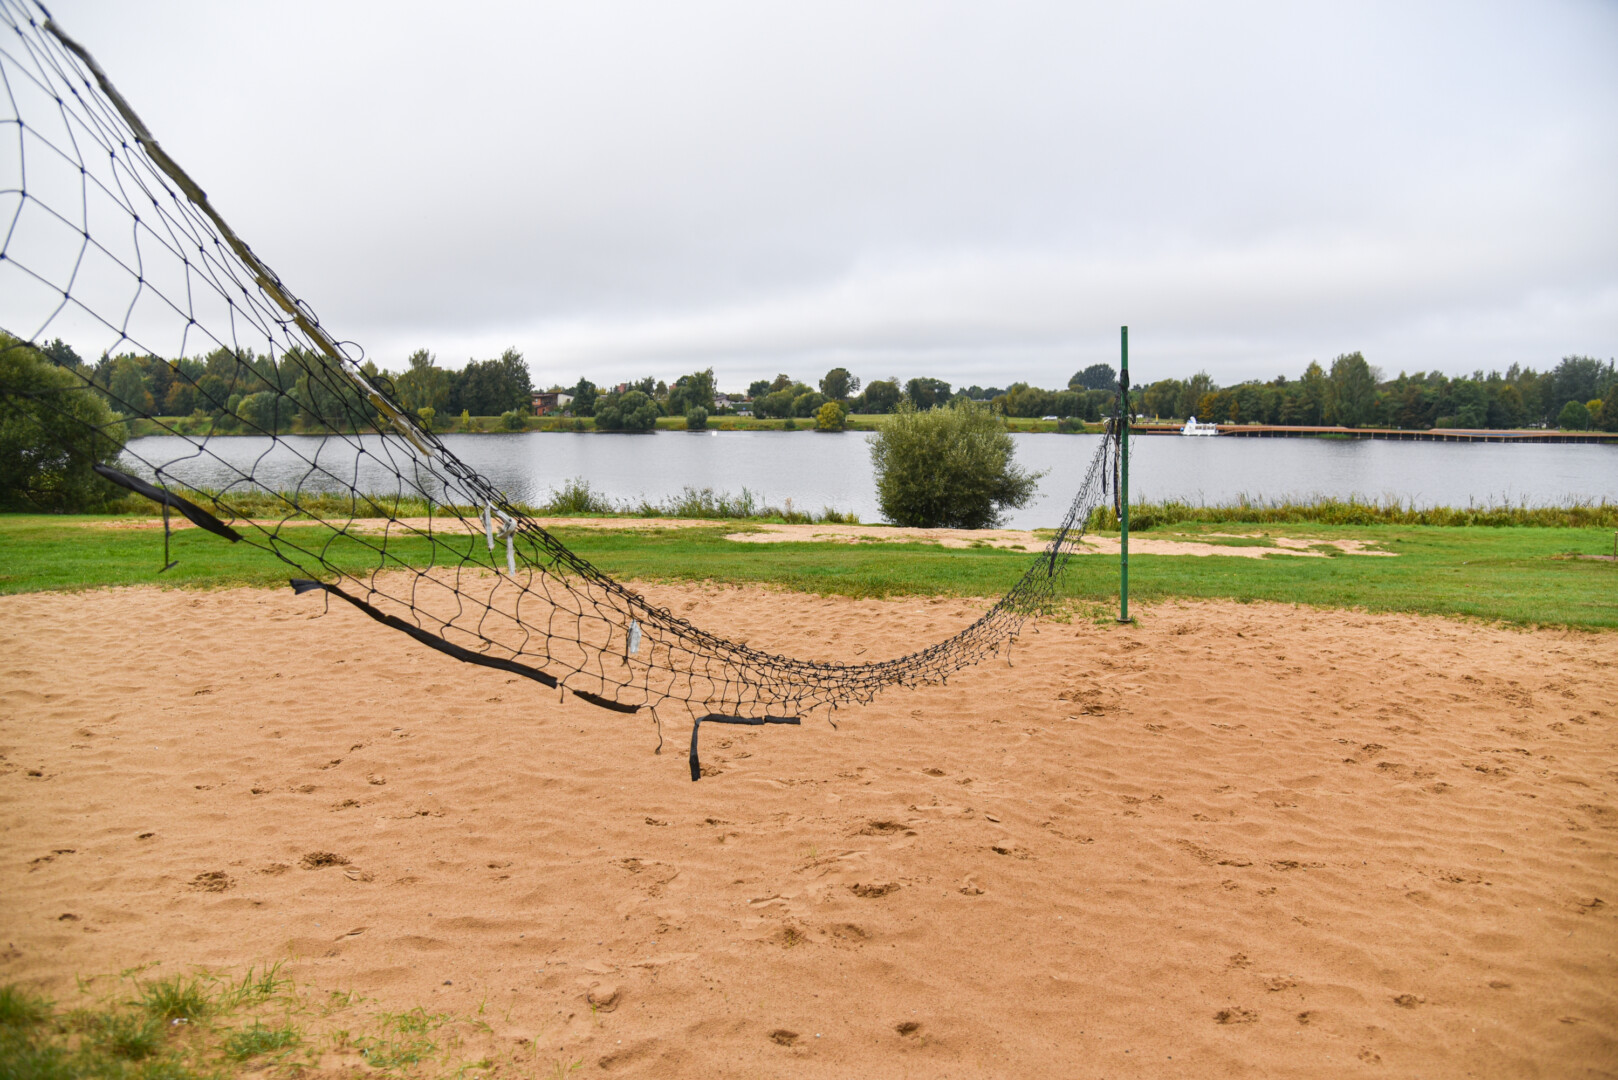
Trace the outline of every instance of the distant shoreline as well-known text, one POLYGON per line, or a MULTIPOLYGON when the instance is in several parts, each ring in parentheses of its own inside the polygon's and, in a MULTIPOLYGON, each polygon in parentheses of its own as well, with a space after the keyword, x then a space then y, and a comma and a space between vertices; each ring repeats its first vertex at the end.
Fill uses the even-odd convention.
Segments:
MULTIPOLYGON (((1309 438, 1367 440, 1517 443, 1588 443, 1618 446, 1618 432, 1580 431, 1549 429, 1412 429, 1317 426, 1218 424, 1218 437, 1259 438, 1309 438)), ((653 432, 595 431, 592 418, 556 417, 526 417, 524 427, 515 431, 503 428, 499 417, 474 417, 468 427, 457 423, 435 435, 503 435, 543 433, 618 435, 653 434, 657 432, 687 433, 684 417, 660 417, 653 432)), ((816 432, 813 419, 785 420, 730 416, 711 417, 706 428, 688 433, 794 431, 825 435, 875 432, 884 418, 878 414, 851 415, 843 432, 816 432)), ((210 432, 192 417, 129 420, 129 439, 176 434, 220 438, 266 436, 247 432, 210 432)), ((1011 433, 1099 435, 1105 430, 1101 424, 1008 416, 1006 427, 1011 433)), ((1130 426, 1133 435, 1179 436, 1182 423, 1138 421, 1130 426)), ((325 433, 290 431, 277 431, 277 436, 317 436, 325 433)))

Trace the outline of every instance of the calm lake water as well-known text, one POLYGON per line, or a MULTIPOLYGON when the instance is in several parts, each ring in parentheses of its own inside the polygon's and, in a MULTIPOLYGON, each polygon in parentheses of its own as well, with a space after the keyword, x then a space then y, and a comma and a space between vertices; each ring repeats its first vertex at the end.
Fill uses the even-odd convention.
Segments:
MULTIPOLYGON (((1422 506, 1497 503, 1552 505, 1574 500, 1618 502, 1618 446, 1579 444, 1540 445, 1147 436, 1132 440, 1131 493, 1134 501, 1175 499, 1211 503, 1231 502, 1241 495, 1272 500, 1318 496, 1396 499, 1422 506)), ((866 437, 864 433, 716 432, 661 432, 641 436, 556 433, 442 436, 450 450, 517 501, 538 503, 571 478, 583 477, 593 489, 618 500, 662 500, 688 486, 738 494, 744 487, 769 504, 857 512, 863 521, 880 521, 866 437)), ((1021 466, 1046 472, 1034 503, 1008 515, 1008 525, 1026 528, 1051 526, 1061 517, 1101 437, 1013 434, 1021 466)), ((277 447, 268 438, 238 436, 212 439, 209 450, 273 487, 293 488, 307 467, 296 454, 314 457, 334 473, 355 478, 355 452, 344 440, 289 436, 277 447)), ((149 462, 175 462, 166 470, 184 482, 219 488, 238 478, 210 458, 194 458, 190 441, 172 437, 133 439, 129 449, 149 462)), ((361 461, 356 483, 374 490, 391 488, 380 472, 361 461)))

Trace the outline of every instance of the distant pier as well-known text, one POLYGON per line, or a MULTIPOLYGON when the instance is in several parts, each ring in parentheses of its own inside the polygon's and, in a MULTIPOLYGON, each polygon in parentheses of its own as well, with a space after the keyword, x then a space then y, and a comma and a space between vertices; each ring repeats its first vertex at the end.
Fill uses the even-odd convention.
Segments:
MULTIPOLYGON (((1436 428, 1427 430, 1243 424, 1217 424, 1218 436, 1262 438, 1324 437, 1416 441, 1529 443, 1600 443, 1618 446, 1618 433, 1593 431, 1581 432, 1540 429, 1470 429, 1436 428)), ((1131 432, 1146 435, 1180 435, 1182 424, 1137 422, 1131 425, 1131 432)))

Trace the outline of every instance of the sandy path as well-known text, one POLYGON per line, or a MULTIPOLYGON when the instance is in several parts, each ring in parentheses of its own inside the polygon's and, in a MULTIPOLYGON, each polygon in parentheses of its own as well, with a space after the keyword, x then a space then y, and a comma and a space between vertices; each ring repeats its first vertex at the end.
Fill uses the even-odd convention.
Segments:
MULTIPOLYGON (((946 687, 892 694, 828 727, 706 732, 705 759, 720 775, 690 783, 677 720, 661 757, 650 721, 609 714, 430 652, 354 613, 285 592, 126 590, 0 598, 0 976, 70 996, 74 977, 155 961, 233 968, 286 955, 305 986, 356 989, 386 1008, 486 1009, 491 1055, 586 1062, 582 1075, 666 1077, 1513 1076, 1611 1075, 1618 1058, 1618 714, 1613 704, 1618 635, 1509 630, 1424 618, 1302 611, 1274 604, 1188 603, 1143 608, 1140 626, 1046 623, 1002 661, 964 672, 946 687), (341 854, 351 865, 303 870, 299 859, 316 850, 341 854), (227 874, 223 893, 191 887, 199 873, 227 874)), ((762 646, 826 657, 885 655, 956 630, 976 613, 967 601, 815 599, 749 589, 666 587, 654 598, 762 646)))
MULTIPOLYGON (((876 525, 787 524, 762 522, 749 524, 749 531, 726 534, 725 540, 744 543, 814 542, 851 543, 862 542, 927 543, 957 549, 986 546, 1003 549, 1037 551, 1049 544, 1051 533, 1006 529, 971 530, 906 528, 876 525)), ((1274 547, 1239 546, 1134 535, 1130 539, 1131 552, 1137 554, 1241 557, 1262 559, 1271 556, 1326 557, 1319 547, 1335 547, 1341 554, 1397 557, 1395 553, 1373 549, 1367 541, 1355 539, 1300 539, 1281 536, 1269 538, 1274 547)), ((544 528, 591 528, 627 530, 710 527, 728 522, 698 519, 628 518, 538 518, 544 528)), ((356 519, 347 525, 357 532, 380 533, 390 528, 420 529, 445 527, 445 519, 444 518, 356 519)), ((1075 554, 1118 555, 1121 544, 1117 536, 1085 536, 1075 554)), ((119 529, 161 529, 161 518, 130 518, 111 521, 82 523, 82 527, 119 529)), ((302 518, 279 523, 267 520, 250 522, 266 528, 316 525, 322 523, 302 518)), ((1258 539, 1258 533, 1209 533, 1209 537, 1229 539, 1258 539)), ((181 518, 170 526, 177 529, 196 527, 181 518)))

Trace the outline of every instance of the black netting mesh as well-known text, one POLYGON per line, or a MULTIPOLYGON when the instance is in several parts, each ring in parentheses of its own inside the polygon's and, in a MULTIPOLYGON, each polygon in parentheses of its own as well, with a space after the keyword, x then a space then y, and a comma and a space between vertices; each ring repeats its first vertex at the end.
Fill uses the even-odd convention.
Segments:
POLYGON ((763 652, 710 633, 643 599, 580 558, 509 501, 396 402, 392 386, 349 345, 339 343, 220 217, 199 187, 170 159, 88 54, 31 2, 0 0, 0 73, 5 97, 0 116, 0 352, 49 352, 52 339, 93 343, 103 356, 200 357, 195 363, 163 362, 164 401, 139 380, 122 380, 116 364, 61 366, 75 377, 44 385, 0 379, 0 392, 59 422, 64 453, 95 458, 104 477, 154 499, 226 539, 255 545, 285 560, 300 590, 321 590, 443 652, 560 687, 597 707, 693 720, 692 775, 699 722, 792 722, 812 710, 871 700, 882 688, 933 683, 1006 647, 1028 618, 1046 610, 1091 509, 1105 494, 1109 441, 1103 441, 1051 542, 1004 597, 956 636, 896 659, 856 664, 809 662, 763 652), (220 435, 259 435, 266 449, 248 462, 218 449, 220 435), (116 456, 131 417, 164 436, 116 456), (122 415, 113 418, 74 406, 90 385, 122 415), (186 421, 170 415, 177 399, 193 406, 186 421))

